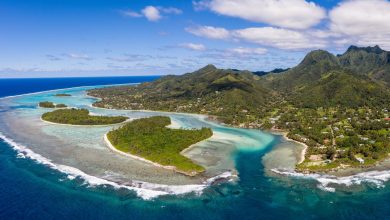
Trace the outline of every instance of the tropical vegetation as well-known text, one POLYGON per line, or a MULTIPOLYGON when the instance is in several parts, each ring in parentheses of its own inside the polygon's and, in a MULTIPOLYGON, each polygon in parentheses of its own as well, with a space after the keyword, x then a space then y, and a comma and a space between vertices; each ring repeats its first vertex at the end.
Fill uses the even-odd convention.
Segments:
POLYGON ((110 131, 107 135, 108 139, 114 147, 121 151, 138 156, 165 166, 173 166, 177 172, 180 172, 192 176, 204 171, 205 169, 180 153, 185 149, 196 143, 204 140, 212 136, 212 130, 209 128, 204 128, 197 130, 193 129, 189 130, 181 129, 172 129, 165 127, 171 124, 170 117, 156 116, 154 117, 138 119, 127 123, 118 129, 110 131))
POLYGON ((253 72, 231 69, 223 70, 209 65, 197 71, 179 76, 165 76, 155 81, 133 86, 112 87, 90 90, 89 95, 101 98, 94 105, 99 107, 125 109, 144 109, 207 114, 224 123, 234 126, 248 128, 257 128, 288 131, 290 138, 305 143, 309 146, 304 163, 299 165, 298 169, 307 171, 320 170, 326 171, 353 166, 370 166, 387 157, 390 152, 390 129, 389 125, 390 97, 390 53, 376 46, 363 48, 352 46, 345 53, 336 56, 326 51, 318 50, 310 52, 298 66, 285 70, 281 69, 269 72, 253 72))
POLYGON ((45 113, 42 115, 42 119, 50 122, 62 124, 79 125, 104 125, 120 123, 126 121, 128 117, 120 116, 101 116, 89 115, 89 111, 86 109, 77 109, 71 108, 73 109, 60 109, 50 112, 45 113))
POLYGON ((72 96, 69 94, 61 93, 59 94, 55 94, 55 96, 60 97, 68 97, 72 96))
POLYGON ((64 108, 68 107, 64 104, 54 104, 53 102, 43 101, 45 102, 40 102, 39 105, 39 107, 46 108, 64 108))

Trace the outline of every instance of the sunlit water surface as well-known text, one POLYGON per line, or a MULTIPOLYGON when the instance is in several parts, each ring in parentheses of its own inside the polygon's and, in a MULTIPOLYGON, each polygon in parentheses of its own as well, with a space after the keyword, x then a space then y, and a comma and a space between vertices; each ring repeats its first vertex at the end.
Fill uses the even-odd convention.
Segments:
POLYGON ((225 127, 206 120, 203 116, 195 115, 140 111, 124 111, 100 109, 90 106, 96 99, 86 96, 85 90, 93 87, 81 87, 8 98, 0 100, 0 131, 3 142, 0 142, 0 203, 0 216, 9 218, 28 217, 47 219, 47 218, 127 218, 214 219, 218 218, 269 219, 311 219, 337 217, 343 219, 385 219, 390 217, 390 191, 387 183, 388 173, 377 171, 367 179, 367 175, 342 179, 319 176, 300 176, 289 171, 287 175, 280 175, 271 170, 282 172, 293 169, 302 147, 286 141, 280 137, 256 130, 248 130, 225 127), (41 114, 49 110, 36 107, 39 101, 49 101, 66 104, 72 107, 89 109, 93 114, 106 115, 123 115, 133 118, 149 117, 155 115, 166 115, 172 119, 172 128, 193 128, 210 127, 214 133, 213 137, 194 146, 185 155, 207 168, 207 173, 198 177, 192 178, 143 163, 110 151, 103 141, 103 135, 116 126, 70 126, 49 124, 40 120, 41 114), (54 97, 58 92, 71 94, 71 97, 54 97), (215 181, 216 177, 225 177, 220 181, 215 181))

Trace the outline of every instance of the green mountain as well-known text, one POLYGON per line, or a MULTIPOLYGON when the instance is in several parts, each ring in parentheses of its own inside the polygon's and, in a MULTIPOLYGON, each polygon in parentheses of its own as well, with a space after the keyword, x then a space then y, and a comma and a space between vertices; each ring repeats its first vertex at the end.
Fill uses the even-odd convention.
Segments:
POLYGON ((357 74, 366 75, 370 77, 375 80, 384 82, 390 85, 390 52, 384 51, 379 46, 371 47, 362 47, 351 46, 344 54, 337 56, 341 66, 346 69, 350 70, 357 74))
POLYGON ((289 101, 296 106, 313 108, 322 107, 344 106, 343 107, 355 108, 363 106, 375 107, 386 106, 390 101, 390 94, 387 88, 382 85, 375 82, 368 77, 363 75, 358 75, 351 73, 340 71, 330 71, 330 72, 322 74, 320 79, 312 83, 311 85, 297 91, 289 97, 289 101))
POLYGON ((246 113, 250 112, 254 113, 259 112, 261 108, 272 100, 275 95, 272 91, 263 87, 260 82, 261 78, 248 71, 227 70, 219 69, 212 65, 208 65, 197 71, 179 76, 172 75, 163 77, 153 82, 148 83, 144 83, 138 86, 129 86, 115 87, 103 89, 92 90, 88 93, 93 96, 101 97, 103 100, 95 104, 96 106, 117 108, 134 109, 147 109, 156 110, 201 113, 220 116, 222 120, 228 123, 235 121, 234 117, 245 117, 246 113))
POLYGON ((242 71, 231 69, 218 69, 212 65, 208 65, 194 72, 178 76, 165 76, 155 81, 135 86, 124 86, 89 91, 90 95, 101 97, 101 101, 94 104, 100 107, 132 109, 145 109, 184 112, 201 113, 219 116, 227 123, 238 122, 249 116, 260 117, 282 103, 300 107, 331 107, 340 106, 344 107, 383 106, 389 103, 390 92, 388 86, 389 70, 389 53, 377 47, 362 48, 351 46, 344 54, 336 56, 324 50, 316 50, 309 53, 299 65, 286 71, 278 71, 261 76, 248 71, 242 71))
POLYGON ((290 92, 297 89, 301 89, 305 87, 310 85, 321 78, 321 74, 328 72, 332 70, 336 70, 341 68, 338 61, 337 57, 330 53, 326 51, 321 50, 317 50, 309 53, 303 60, 299 65, 287 71, 282 74, 277 73, 275 74, 269 74, 266 78, 270 87, 275 90, 285 92, 290 92))
POLYGON ((230 125, 249 128, 280 129, 288 132, 288 137, 297 141, 305 143, 308 147, 305 159, 296 168, 302 171, 325 171, 362 166, 361 161, 367 166, 375 165, 379 161, 389 157, 390 149, 390 123, 384 119, 389 117, 390 104, 390 76, 389 53, 377 47, 362 48, 351 46, 344 54, 336 56, 326 51, 318 50, 310 52, 299 65, 286 71, 264 72, 255 73, 230 69, 217 69, 214 65, 209 65, 197 71, 179 76, 165 76, 155 81, 133 86, 124 86, 90 90, 88 94, 102 99, 93 105, 100 107, 123 109, 144 109, 165 111, 198 113, 216 116, 217 119, 230 125))
POLYGON ((389 53, 381 49, 377 46, 373 47, 362 48, 351 46, 343 55, 335 56, 327 51, 319 50, 313 51, 308 54, 299 65, 281 74, 270 74, 265 77, 264 86, 283 93, 287 100, 292 104, 297 106, 312 107, 321 107, 340 106, 349 107, 383 105, 390 100, 389 98, 388 80, 390 75, 389 60, 389 53))

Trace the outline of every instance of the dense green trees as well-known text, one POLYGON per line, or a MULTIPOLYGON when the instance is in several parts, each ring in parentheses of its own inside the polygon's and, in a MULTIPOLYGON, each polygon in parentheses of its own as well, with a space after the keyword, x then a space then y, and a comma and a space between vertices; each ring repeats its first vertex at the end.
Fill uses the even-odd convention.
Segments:
POLYGON ((297 106, 302 107, 314 108, 323 107, 333 107, 338 106, 350 108, 354 108, 362 106, 377 107, 386 107, 390 101, 390 93, 386 87, 373 81, 369 77, 348 73, 341 71, 335 71, 324 74, 322 78, 311 84, 310 87, 305 87, 304 89, 297 91, 289 98, 291 103, 297 106))
POLYGON ((136 155, 165 166, 174 166, 177 170, 189 174, 203 172, 204 168, 196 164, 186 157, 180 154, 180 152, 192 145, 208 138, 212 136, 212 130, 208 128, 203 128, 198 130, 170 129, 165 127, 171 123, 171 122, 169 117, 155 116, 156 117, 145 118, 126 123, 125 125, 118 129, 110 131, 107 135, 108 139, 112 143, 114 147, 121 151, 136 155))
POLYGON ((55 108, 55 104, 53 102, 43 101, 45 102, 40 102, 39 105, 39 107, 48 108, 55 108))
POLYGON ((53 102, 43 101, 45 102, 40 102, 39 105, 39 107, 46 108, 64 108, 68 107, 64 104, 54 104, 53 102))
POLYGON ((67 106, 68 105, 62 104, 56 104, 56 108, 66 108, 67 106))
POLYGON ((229 69, 225 70, 209 65, 197 71, 179 76, 165 76, 153 82, 144 83, 137 86, 126 86, 96 89, 88 92, 92 95, 102 99, 93 105, 100 107, 126 109, 143 109, 182 112, 198 113, 216 116, 218 120, 230 125, 249 128, 280 129, 288 131, 290 137, 298 141, 306 143, 309 147, 308 154, 317 154, 324 158, 329 158, 333 161, 329 167, 335 168, 339 163, 356 165, 355 154, 370 162, 382 159, 390 152, 390 133, 389 122, 383 119, 389 116, 390 104, 390 53, 377 47, 358 48, 352 46, 344 54, 336 56, 326 51, 318 50, 309 53, 299 65, 286 71, 255 75, 247 71, 241 71, 229 69))
POLYGON ((273 94, 261 85, 261 78, 246 71, 239 71, 218 69, 212 65, 208 65, 200 70, 180 76, 165 76, 153 82, 144 83, 137 86, 130 86, 112 87, 101 89, 96 89, 88 91, 89 95, 102 98, 101 101, 94 103, 94 106, 109 108, 132 109, 136 110, 143 109, 178 112, 200 113, 219 116, 219 120, 231 124, 239 124, 240 122, 247 121, 247 115, 260 113, 262 108, 273 101, 273 94))
POLYGON ((69 97, 72 95, 68 94, 61 93, 59 94, 55 94, 55 96, 60 97, 69 97))
POLYGON ((93 116, 89 115, 89 111, 86 109, 77 109, 71 108, 73 109, 61 109, 50 112, 45 113, 42 115, 42 119, 51 122, 63 124, 80 125, 103 125, 120 123, 125 121, 128 117, 118 116, 93 116))

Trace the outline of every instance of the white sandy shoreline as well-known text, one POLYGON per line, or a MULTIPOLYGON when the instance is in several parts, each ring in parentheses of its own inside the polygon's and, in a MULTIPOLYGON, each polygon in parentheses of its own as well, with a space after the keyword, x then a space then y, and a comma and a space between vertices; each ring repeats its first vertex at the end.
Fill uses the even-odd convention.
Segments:
POLYGON ((283 136, 286 140, 297 143, 298 144, 305 146, 303 147, 305 148, 301 151, 301 155, 300 159, 297 164, 300 164, 304 162, 305 160, 306 153, 308 149, 308 145, 304 143, 288 138, 287 135, 289 133, 285 133, 283 136))
POLYGON ((85 173, 77 168, 66 165, 57 164, 46 158, 34 152, 26 146, 16 142, 12 139, 5 136, 0 132, 0 139, 5 141, 8 144, 18 153, 18 157, 23 158, 28 158, 38 163, 65 174, 67 174, 67 179, 72 180, 78 177, 82 178, 88 186, 94 187, 97 186, 110 186, 116 189, 122 188, 135 191, 138 196, 146 200, 150 200, 157 197, 167 195, 180 195, 190 193, 194 193, 197 195, 201 195, 204 189, 220 179, 224 179, 231 181, 237 178, 237 175, 232 172, 226 172, 210 178, 203 181, 199 184, 175 185, 167 185, 134 180, 128 183, 118 182, 85 173))
MULTIPOLYGON (((348 180, 345 178, 338 178, 334 177, 335 179, 331 178, 326 179, 325 176, 315 176, 318 174, 313 174, 305 175, 305 178, 307 175, 307 177, 316 179, 320 179, 321 183, 323 182, 327 184, 327 182, 329 182, 333 184, 345 184, 343 183, 350 184, 350 181, 351 182, 358 184, 366 179, 368 179, 374 181, 385 181, 385 179, 389 178, 390 180, 390 176, 389 171, 383 171, 383 173, 379 173, 371 174, 374 176, 371 176, 367 174, 368 177, 354 176, 349 178, 348 180), (386 177, 382 176, 386 175, 386 177)), ((301 158, 299 158, 303 161, 305 157, 305 154, 307 150, 307 145, 303 143, 292 140, 291 139, 287 137, 287 133, 285 132, 280 132, 279 135, 283 135, 286 140, 298 143, 305 146, 301 153, 301 158)), ((144 193, 146 194, 143 189, 135 189, 137 193, 141 193, 140 194, 144 193)), ((301 175, 301 173, 295 173, 296 177, 297 176, 301 175)), ((284 173, 281 175, 294 175, 292 174, 284 174, 284 173)), ((93 178, 88 176, 87 176, 86 179, 93 178)), ((87 175, 85 174, 76 174, 81 176, 82 175, 87 175)), ((160 193, 165 193, 163 194, 167 193, 165 191, 163 192, 157 192, 160 193)), ((127 155, 125 156, 131 156, 125 153, 123 153, 127 155)), ((51 123, 51 122, 44 121, 47 123, 51 123)), ((75 126, 73 125, 66 125, 69 126, 75 126)), ((79 125, 82 126, 88 126, 86 125, 79 125)), ((62 125, 64 124, 60 124, 58 125, 62 125)), ((61 167, 61 169, 65 169, 63 168, 61 167)), ((115 183, 111 183, 109 184, 113 184, 115 183)), ((161 166, 160 164, 157 165, 161 166)), ((101 125, 96 125, 99 126, 101 125)), ((157 186, 160 187, 162 186, 157 186)))
MULTIPOLYGON (((150 164, 157 167, 170 170, 189 176, 194 176, 199 173, 194 171, 190 173, 178 170, 175 166, 165 166, 146 159, 129 153, 126 153, 116 149, 111 143, 108 139, 107 134, 107 132, 104 136, 104 140, 105 144, 109 147, 109 149, 116 153, 118 153, 124 156, 130 157, 137 160, 150 164)), ((135 119, 130 118, 123 122, 118 123, 114 124, 98 125, 78 125, 66 124, 58 123, 47 121, 40 117, 40 119, 42 122, 54 125, 68 126, 85 127, 103 127, 117 125, 123 124, 131 121, 135 119)), ((205 141, 206 140, 203 140, 199 142, 189 146, 189 147, 184 149, 179 153, 183 153, 188 151, 195 147, 198 143, 205 141)), ((166 127, 173 126, 172 129, 178 129, 180 128, 175 128, 176 124, 172 124, 166 127)), ((214 136, 214 132, 213 134, 212 138, 214 136)))
POLYGON ((296 143, 303 146, 304 147, 301 152, 299 160, 297 163, 298 164, 300 164, 304 162, 307 150, 308 150, 308 145, 304 143, 294 140, 290 138, 288 138, 288 132, 284 131, 276 130, 271 130, 271 132, 277 135, 282 135, 285 140, 296 143))

